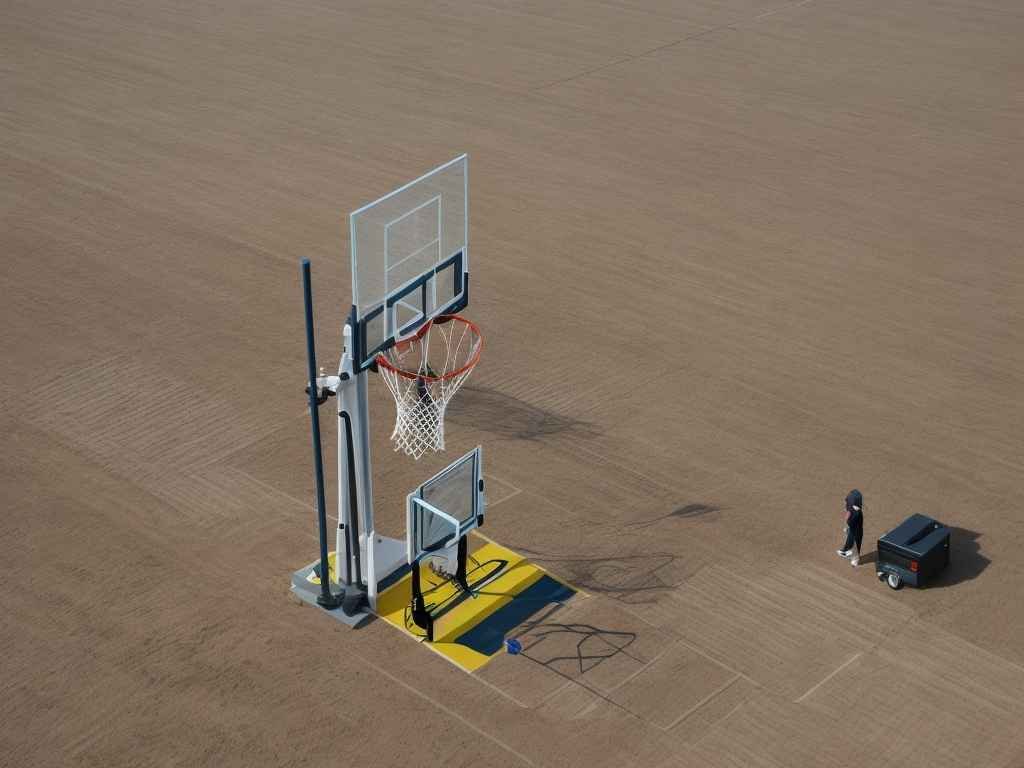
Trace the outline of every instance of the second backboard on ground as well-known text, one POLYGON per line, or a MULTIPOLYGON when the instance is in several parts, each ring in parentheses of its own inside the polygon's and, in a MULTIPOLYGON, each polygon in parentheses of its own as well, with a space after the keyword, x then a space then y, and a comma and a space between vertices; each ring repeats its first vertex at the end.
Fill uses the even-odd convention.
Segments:
POLYGON ((453 546, 459 538, 480 525, 484 512, 484 487, 482 469, 482 448, 478 446, 421 485, 407 497, 407 558, 410 563, 416 562, 421 556, 453 546))
POLYGON ((413 334, 428 320, 439 315, 455 313, 465 307, 468 297, 468 156, 462 155, 350 214, 353 303, 356 310, 356 333, 360 359, 355 362, 365 369, 379 352, 386 350, 397 340, 413 334))

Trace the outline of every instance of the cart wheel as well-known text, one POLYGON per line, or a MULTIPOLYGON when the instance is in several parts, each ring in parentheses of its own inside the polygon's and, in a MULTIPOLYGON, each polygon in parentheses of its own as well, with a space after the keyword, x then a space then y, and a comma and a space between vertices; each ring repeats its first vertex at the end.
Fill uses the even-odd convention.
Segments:
POLYGON ((894 590, 898 590, 902 587, 903 583, 901 577, 897 574, 891 573, 886 576, 886 581, 889 587, 894 590))

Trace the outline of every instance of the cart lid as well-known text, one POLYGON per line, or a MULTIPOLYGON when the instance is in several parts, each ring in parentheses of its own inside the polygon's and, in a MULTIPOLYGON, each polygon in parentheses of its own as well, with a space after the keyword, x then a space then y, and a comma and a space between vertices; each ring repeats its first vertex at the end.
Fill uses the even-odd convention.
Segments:
POLYGON ((949 536, 949 529, 940 523, 929 517, 919 514, 913 514, 898 526, 885 534, 880 538, 878 543, 879 549, 891 549, 905 553, 912 557, 921 557, 935 547, 942 540, 949 536))

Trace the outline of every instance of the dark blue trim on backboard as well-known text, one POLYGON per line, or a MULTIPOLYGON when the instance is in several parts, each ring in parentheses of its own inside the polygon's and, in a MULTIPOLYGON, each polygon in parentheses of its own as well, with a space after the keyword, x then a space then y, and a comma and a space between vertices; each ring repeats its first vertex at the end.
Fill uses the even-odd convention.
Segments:
POLYGON ((462 311, 468 304, 469 298, 469 273, 467 272, 463 274, 463 288, 460 301, 454 306, 448 310, 448 314, 455 314, 462 311))
POLYGON ((453 296, 458 296, 459 292, 459 276, 465 273, 463 262, 463 251, 460 250, 453 254, 435 267, 434 274, 438 274, 449 266, 455 265, 453 284, 452 286, 453 292, 453 296))
POLYGON ((386 341, 375 349, 368 351, 369 343, 366 336, 368 323, 384 312, 384 305, 381 305, 370 311, 362 320, 356 322, 356 335, 358 339, 357 348, 360 354, 353 359, 354 367, 362 371, 371 364, 378 354, 388 348, 390 340, 386 341))
MULTIPOLYGON (((443 270, 453 266, 453 291, 454 297, 448 304, 434 311, 433 316, 458 313, 468 305, 469 288, 464 251, 460 249, 434 267, 405 285, 393 294, 385 298, 384 302, 371 310, 358 321, 358 308, 353 306, 349 321, 355 330, 354 334, 356 347, 355 366, 360 371, 370 367, 377 355, 393 346, 395 340, 389 337, 375 348, 370 348, 367 336, 367 325, 386 312, 390 314, 393 307, 404 298, 417 290, 421 291, 419 307, 427 307, 427 284, 443 270)), ((399 336, 408 336, 421 327, 429 319, 422 311, 420 316, 399 330, 399 336)), ((384 315, 383 321, 386 327, 388 315, 384 315)))
POLYGON ((359 361, 363 359, 362 351, 365 347, 365 329, 357 321, 358 314, 357 307, 353 304, 351 307, 347 322, 352 329, 353 348, 352 352, 354 361, 359 361))
MULTIPOLYGON (((406 297, 418 290, 420 294, 420 307, 426 307, 426 287, 430 279, 434 277, 435 271, 424 274, 405 286, 401 291, 386 298, 385 305, 389 317, 392 308, 406 297)), ((399 330, 399 336, 405 336, 412 333, 422 325, 426 319, 425 313, 420 309, 419 317, 414 320, 399 330)))

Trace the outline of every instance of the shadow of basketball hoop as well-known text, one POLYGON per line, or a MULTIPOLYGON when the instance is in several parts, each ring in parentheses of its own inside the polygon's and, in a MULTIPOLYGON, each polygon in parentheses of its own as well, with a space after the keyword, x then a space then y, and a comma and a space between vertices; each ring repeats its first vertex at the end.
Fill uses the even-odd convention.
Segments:
POLYGON ((603 662, 620 654, 630 655, 627 649, 636 641, 637 635, 633 632, 603 629, 587 623, 570 622, 566 623, 549 621, 556 609, 549 609, 542 617, 521 624, 519 636, 524 642, 521 656, 570 678, 584 674, 603 662))
POLYGON ((522 624, 520 638, 523 642, 523 648, 517 655, 539 666, 590 692, 593 696, 609 705, 632 715, 630 711, 590 683, 587 673, 619 656, 625 656, 641 666, 645 662, 629 650, 637 638, 637 633, 605 629, 585 622, 557 622, 549 620, 556 609, 551 609, 539 618, 522 624))
POLYGON ((539 440, 555 435, 567 434, 581 438, 597 437, 600 433, 589 423, 559 414, 490 388, 466 384, 448 406, 447 417, 449 421, 462 424, 486 431, 501 439, 522 440, 539 440))

